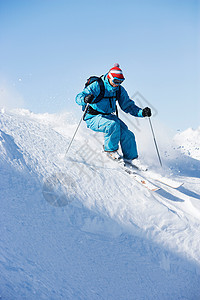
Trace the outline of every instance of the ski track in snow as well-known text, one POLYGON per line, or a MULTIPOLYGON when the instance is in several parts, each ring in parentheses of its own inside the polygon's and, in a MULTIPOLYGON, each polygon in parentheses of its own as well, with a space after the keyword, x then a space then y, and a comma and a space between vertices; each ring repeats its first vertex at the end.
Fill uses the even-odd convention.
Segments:
MULTIPOLYGON (((37 115, 23 109, 0 113, 0 192, 1 198, 0 281, 0 299, 149 299, 200 299, 200 183, 200 163, 197 151, 200 134, 195 133, 195 157, 191 157, 193 148, 189 149, 189 156, 182 152, 177 143, 187 140, 186 133, 182 141, 180 134, 176 140, 176 145, 167 149, 169 158, 165 159, 165 172, 172 173, 172 178, 185 183, 176 190, 154 181, 162 189, 156 192, 150 192, 132 179, 116 163, 109 160, 102 154, 101 136, 92 134, 83 123, 66 158, 65 153, 77 125, 71 114, 54 115, 44 114, 37 115)), ((157 169, 155 160, 151 168, 157 169)))

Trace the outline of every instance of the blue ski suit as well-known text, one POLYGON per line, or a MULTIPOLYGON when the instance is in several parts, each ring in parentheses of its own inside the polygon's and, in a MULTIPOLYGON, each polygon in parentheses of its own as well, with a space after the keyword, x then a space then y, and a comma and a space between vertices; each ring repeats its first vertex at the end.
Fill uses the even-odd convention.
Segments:
MULTIPOLYGON (((87 127, 95 131, 104 133, 104 151, 114 151, 118 149, 120 143, 124 159, 133 159, 138 157, 137 148, 134 134, 129 130, 126 124, 115 115, 113 114, 116 110, 116 92, 120 87, 120 96, 118 100, 119 105, 121 109, 125 112, 130 114, 136 117, 142 117, 142 109, 135 105, 134 101, 130 99, 126 91, 123 86, 114 87, 110 84, 106 74, 102 78, 105 88, 104 98, 99 101, 100 102, 90 104, 93 109, 99 112, 98 116, 87 113, 84 120, 86 121, 87 127), (102 113, 107 115, 100 114, 102 113)), ((99 83, 96 81, 89 85, 80 93, 76 97, 76 103, 83 106, 83 110, 86 105, 84 101, 85 96, 92 94, 94 95, 94 102, 95 102, 95 98, 99 95, 100 91, 99 83)))

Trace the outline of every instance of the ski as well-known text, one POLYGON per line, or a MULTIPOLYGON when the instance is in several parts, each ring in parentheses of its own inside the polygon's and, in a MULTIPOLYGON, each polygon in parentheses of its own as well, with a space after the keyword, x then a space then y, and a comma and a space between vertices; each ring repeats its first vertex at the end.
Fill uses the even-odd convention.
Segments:
POLYGON ((147 179, 136 172, 129 169, 124 166, 123 168, 125 172, 126 172, 137 182, 141 184, 149 190, 152 191, 156 191, 160 189, 160 188, 155 185, 148 180, 147 179))
POLYGON ((151 182, 148 180, 143 176, 137 173, 136 167, 134 171, 131 167, 130 169, 130 165, 127 166, 123 159, 112 159, 111 157, 107 156, 108 158, 114 162, 117 162, 121 169, 130 175, 135 181, 139 183, 146 188, 151 191, 156 191, 160 189, 161 188, 155 185, 151 182))
POLYGON ((181 182, 176 181, 170 178, 164 177, 160 175, 152 174, 154 175, 150 175, 151 178, 157 181, 170 187, 176 189, 183 185, 183 183, 181 182))
POLYGON ((165 177, 155 172, 147 170, 146 171, 138 169, 134 164, 130 162, 124 161, 122 157, 118 159, 113 159, 108 156, 109 158, 110 159, 116 162, 120 165, 120 167, 124 169, 124 171, 133 177, 136 181, 144 186, 148 189, 152 191, 156 191, 160 189, 160 188, 150 181, 148 180, 151 180, 156 181, 175 189, 179 188, 184 183, 180 182, 179 182, 167 177, 165 177))
POLYGON ((167 177, 161 175, 155 172, 147 170, 148 171, 143 171, 138 169, 138 168, 134 166, 135 165, 130 162, 127 163, 126 161, 125 165, 137 170, 142 173, 145 173, 145 177, 146 176, 149 178, 159 182, 168 186, 172 188, 176 189, 183 185, 183 183, 167 177))

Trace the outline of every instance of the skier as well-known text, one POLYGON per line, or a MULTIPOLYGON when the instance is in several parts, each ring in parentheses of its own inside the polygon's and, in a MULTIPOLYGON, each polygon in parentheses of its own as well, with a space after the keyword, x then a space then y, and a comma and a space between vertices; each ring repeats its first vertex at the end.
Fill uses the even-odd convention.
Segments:
POLYGON ((90 84, 80 93, 76 97, 76 103, 83 106, 83 110, 88 103, 88 107, 87 112, 84 119, 87 123, 87 127, 95 131, 104 133, 104 150, 110 158, 117 160, 121 158, 118 152, 119 145, 120 143, 124 161, 131 162, 138 168, 143 170, 147 168, 142 164, 138 158, 137 148, 134 134, 128 129, 127 125, 114 114, 116 110, 116 103, 117 99, 121 109, 125 112, 137 117, 151 117, 151 109, 147 107, 143 109, 135 105, 134 101, 130 99, 125 89, 121 85, 125 79, 123 73, 118 64, 115 64, 102 78, 105 90, 102 99, 95 103, 95 101, 101 92, 99 82, 95 81, 90 84))

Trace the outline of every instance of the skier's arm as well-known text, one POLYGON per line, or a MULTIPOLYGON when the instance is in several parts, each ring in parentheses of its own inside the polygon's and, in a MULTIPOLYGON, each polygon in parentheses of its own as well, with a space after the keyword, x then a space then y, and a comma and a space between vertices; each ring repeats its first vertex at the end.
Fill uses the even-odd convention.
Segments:
POLYGON ((119 104, 120 107, 124 112, 129 113, 134 116, 139 117, 143 117, 142 112, 143 111, 140 107, 136 106, 134 101, 129 98, 128 94, 125 89, 121 86, 121 91, 120 95, 119 104))
POLYGON ((95 98, 99 95, 100 91, 100 88, 98 83, 97 82, 93 82, 93 83, 88 86, 89 87, 84 88, 84 90, 76 96, 76 100, 75 98, 77 104, 84 106, 86 104, 84 100, 86 96, 90 95, 91 93, 94 97, 94 102, 95 100, 95 98))

